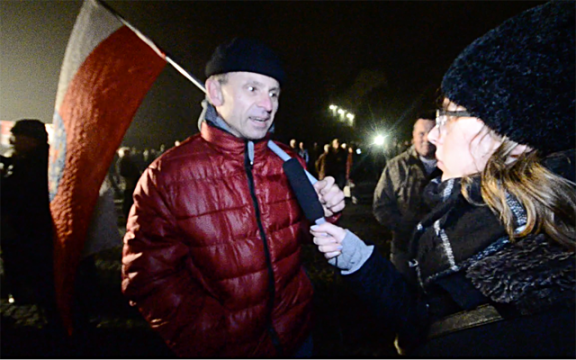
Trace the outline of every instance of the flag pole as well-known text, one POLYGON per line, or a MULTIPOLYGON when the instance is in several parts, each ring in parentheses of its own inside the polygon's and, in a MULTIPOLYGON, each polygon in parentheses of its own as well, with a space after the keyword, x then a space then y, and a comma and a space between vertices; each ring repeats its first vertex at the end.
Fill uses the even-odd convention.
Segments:
POLYGON ((166 52, 161 49, 149 38, 143 34, 136 28, 130 24, 127 20, 110 6, 102 0, 94 0, 116 17, 120 21, 126 26, 131 29, 134 33, 146 43, 155 51, 161 56, 171 65, 182 75, 189 80, 201 90, 205 93, 206 91, 204 85, 172 59, 166 52))
MULTIPOLYGON (((149 45, 161 56, 181 74, 199 88, 201 91, 206 92, 204 85, 183 68, 171 58, 152 41, 127 21, 117 12, 102 0, 95 0, 121 21, 125 25, 130 28, 133 32, 149 45)), ((290 156, 281 149, 270 139, 267 146, 277 155, 285 161, 289 160, 290 156)), ((309 181, 313 184, 319 181, 306 170, 304 170, 309 181)))

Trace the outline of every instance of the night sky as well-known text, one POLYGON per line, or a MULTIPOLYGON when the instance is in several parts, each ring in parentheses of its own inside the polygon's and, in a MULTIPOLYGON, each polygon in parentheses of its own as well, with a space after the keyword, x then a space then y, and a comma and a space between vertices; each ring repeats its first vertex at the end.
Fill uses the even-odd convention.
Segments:
MULTIPOLYGON (((434 108, 442 76, 458 53, 473 40, 506 19, 528 8, 539 5, 543 1, 432 1, 310 2, 280 1, 264 2, 180 1, 105 1, 200 81, 204 81, 204 65, 217 45, 236 36, 249 36, 261 39, 276 51, 284 61, 288 79, 281 96, 275 138, 285 142, 294 137, 304 141, 324 143, 335 137, 362 143, 368 141, 376 131, 385 131, 398 138, 408 138, 413 120, 421 110, 434 108), (354 128, 344 126, 329 114, 328 107, 332 103, 345 107, 356 114, 354 128)), ((22 2, 1 0, 0 5, 0 119, 8 120, 32 116, 51 123, 59 70, 68 38, 81 5, 80 1, 22 2)), ((197 132, 197 120, 203 93, 168 65, 149 92, 124 140, 125 145, 138 147, 168 145, 197 132)))

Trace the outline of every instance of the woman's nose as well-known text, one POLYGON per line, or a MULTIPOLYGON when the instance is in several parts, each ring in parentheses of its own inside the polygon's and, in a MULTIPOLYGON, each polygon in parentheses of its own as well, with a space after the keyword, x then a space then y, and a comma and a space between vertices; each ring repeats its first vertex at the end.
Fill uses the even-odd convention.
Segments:
POLYGON ((430 131, 427 135, 427 139, 433 144, 436 145, 439 138, 440 132, 439 126, 437 125, 435 125, 430 131))

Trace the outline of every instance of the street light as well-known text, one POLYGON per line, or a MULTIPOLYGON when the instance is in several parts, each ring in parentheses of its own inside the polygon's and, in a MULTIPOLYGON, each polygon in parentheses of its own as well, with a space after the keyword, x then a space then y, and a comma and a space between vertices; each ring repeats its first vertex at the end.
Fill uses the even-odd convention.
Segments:
POLYGON ((378 134, 374 139, 374 140, 373 144, 378 146, 382 146, 384 145, 386 136, 385 136, 378 134))
POLYGON ((345 109, 333 104, 331 104, 327 107, 334 117, 338 117, 340 121, 347 121, 348 126, 353 126, 354 122, 355 115, 353 113, 349 112, 345 109))
POLYGON ((353 115, 355 114, 350 113, 349 112, 346 116, 349 121, 349 125, 352 126, 353 126, 355 116, 353 115))

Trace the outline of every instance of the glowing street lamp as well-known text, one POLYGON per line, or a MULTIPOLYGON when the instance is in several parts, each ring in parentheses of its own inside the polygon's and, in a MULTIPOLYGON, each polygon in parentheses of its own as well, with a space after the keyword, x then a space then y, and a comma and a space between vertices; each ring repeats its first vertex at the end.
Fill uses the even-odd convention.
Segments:
POLYGON ((379 146, 383 146, 385 142, 385 138, 387 137, 381 135, 377 135, 374 139, 374 140, 373 144, 379 146))
POLYGON ((355 114, 350 113, 349 112, 346 116, 348 120, 350 126, 353 126, 355 116, 353 115, 355 114))
POLYGON ((340 121, 345 122, 346 120, 349 126, 353 126, 355 115, 340 107, 336 105, 332 104, 331 104, 327 107, 334 117, 338 117, 340 121))

